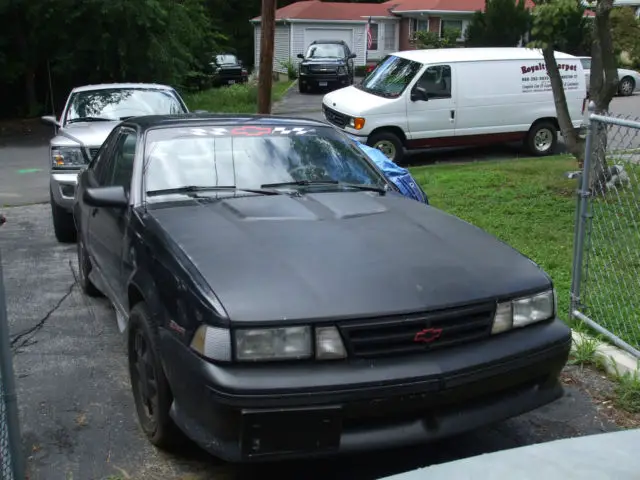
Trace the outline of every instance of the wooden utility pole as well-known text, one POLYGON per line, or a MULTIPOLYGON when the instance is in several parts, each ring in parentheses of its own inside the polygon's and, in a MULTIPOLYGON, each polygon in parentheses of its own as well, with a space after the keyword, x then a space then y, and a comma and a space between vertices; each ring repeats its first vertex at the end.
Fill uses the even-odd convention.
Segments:
POLYGON ((273 77, 273 68, 274 48, 275 24, 276 0, 262 0, 261 27, 260 61, 259 72, 258 95, 258 113, 263 114, 271 114, 271 97, 273 77))

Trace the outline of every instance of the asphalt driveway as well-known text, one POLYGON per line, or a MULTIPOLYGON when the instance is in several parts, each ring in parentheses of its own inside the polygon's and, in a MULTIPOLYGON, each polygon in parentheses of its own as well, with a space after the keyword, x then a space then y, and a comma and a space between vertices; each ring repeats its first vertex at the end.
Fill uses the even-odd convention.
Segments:
POLYGON ((319 462, 276 463, 261 467, 234 467, 213 459, 194 446, 189 446, 179 455, 167 455, 151 447, 137 426, 127 371, 123 339, 118 332, 114 312, 104 300, 85 297, 75 283, 75 246, 58 244, 53 236, 49 207, 45 204, 4 209, 9 222, 0 229, 0 242, 15 363, 24 445, 29 457, 30 480, 123 480, 200 480, 245 479, 268 475, 294 479, 374 479, 428 465, 523 445, 612 430, 613 426, 601 417, 588 397, 573 387, 569 387, 564 398, 533 413, 434 445, 319 462))

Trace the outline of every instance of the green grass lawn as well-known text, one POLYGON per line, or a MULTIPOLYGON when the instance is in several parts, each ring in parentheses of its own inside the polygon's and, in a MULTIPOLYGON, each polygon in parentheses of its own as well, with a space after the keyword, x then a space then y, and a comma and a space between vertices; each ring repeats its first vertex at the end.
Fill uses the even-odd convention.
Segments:
MULTIPOLYGON (((194 93, 186 93, 183 97, 190 110, 206 110, 213 113, 256 113, 257 109, 258 90, 256 85, 248 84, 236 84, 226 87, 214 88, 194 93)), ((272 98, 274 102, 279 100, 289 87, 292 85, 293 81, 288 80, 273 83, 272 94, 272 98)))
MULTIPOLYGON (((577 183, 563 175, 578 168, 572 156, 554 156, 554 157, 419 167, 410 170, 427 193, 433 205, 480 227, 516 248, 536 262, 551 276, 558 291, 560 317, 568 319, 577 183)), ((633 345, 640 346, 640 319, 638 295, 640 291, 640 234, 637 227, 640 223, 638 185, 637 181, 631 190, 623 194, 609 193, 606 198, 593 201, 593 243, 586 258, 590 267, 590 273, 583 285, 588 315, 633 345)))

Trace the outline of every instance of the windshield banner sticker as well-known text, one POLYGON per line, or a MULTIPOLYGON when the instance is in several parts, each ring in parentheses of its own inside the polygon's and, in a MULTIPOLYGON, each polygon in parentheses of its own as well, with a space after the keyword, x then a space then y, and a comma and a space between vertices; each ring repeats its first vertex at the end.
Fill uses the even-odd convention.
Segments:
POLYGON ((316 132, 315 128, 297 127, 288 128, 284 127, 247 126, 229 128, 221 127, 216 127, 194 128, 189 129, 189 134, 200 136, 247 136, 252 137, 272 135, 303 135, 312 134, 316 132))

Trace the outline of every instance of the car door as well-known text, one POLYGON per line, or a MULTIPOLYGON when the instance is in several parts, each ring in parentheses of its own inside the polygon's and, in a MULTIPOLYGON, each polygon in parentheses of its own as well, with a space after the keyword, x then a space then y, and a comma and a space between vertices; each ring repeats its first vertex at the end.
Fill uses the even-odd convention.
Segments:
POLYGON ((407 106, 408 136, 414 147, 446 146, 452 144, 454 139, 456 122, 455 79, 452 65, 441 64, 428 66, 413 86, 412 90, 421 86, 428 94, 428 100, 412 99, 411 92, 407 92, 406 97, 407 106))
MULTIPOLYGON (((95 236, 94 241, 99 245, 101 268, 108 286, 119 302, 123 305, 126 287, 123 278, 123 265, 124 239, 129 218, 129 210, 107 207, 94 208, 90 220, 90 228, 95 236)), ((103 186, 123 186, 128 195, 131 188, 131 182, 137 139, 137 133, 134 129, 127 127, 121 127, 111 154, 111 160, 105 173, 103 186)))

